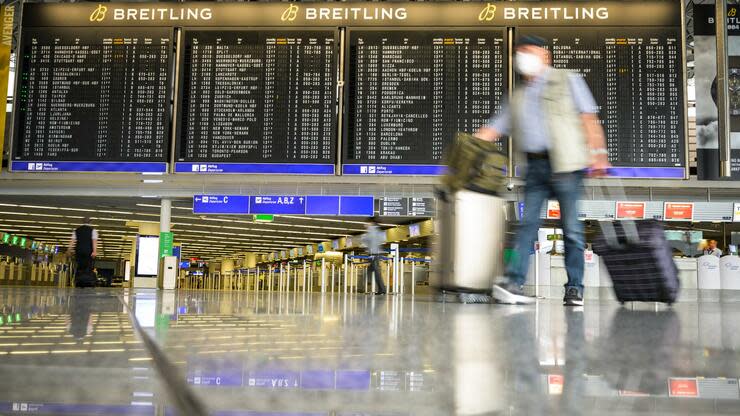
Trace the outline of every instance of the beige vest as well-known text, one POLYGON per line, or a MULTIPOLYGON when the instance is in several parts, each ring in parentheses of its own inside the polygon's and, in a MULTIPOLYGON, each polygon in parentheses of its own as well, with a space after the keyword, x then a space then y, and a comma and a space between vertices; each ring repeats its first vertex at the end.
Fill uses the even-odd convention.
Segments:
MULTIPOLYGON (((545 115, 551 141, 549 153, 552 168, 555 173, 573 172, 587 168, 590 163, 590 155, 580 114, 575 107, 570 88, 569 71, 554 68, 549 71, 547 82, 542 94, 542 111, 545 115)), ((513 94, 510 107, 513 144, 518 152, 522 150, 518 147, 519 124, 523 114, 526 122, 527 109, 523 108, 524 102, 524 88, 518 88, 513 94)))

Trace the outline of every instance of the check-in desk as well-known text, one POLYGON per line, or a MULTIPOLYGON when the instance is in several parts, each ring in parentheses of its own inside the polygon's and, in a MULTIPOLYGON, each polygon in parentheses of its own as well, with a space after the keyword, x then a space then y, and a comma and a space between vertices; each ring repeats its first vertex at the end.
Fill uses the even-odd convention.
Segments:
MULTIPOLYGON (((551 296, 558 297, 564 293, 564 286, 567 282, 568 278, 565 263, 565 257, 562 255, 552 255, 548 252, 544 253, 539 253, 530 255, 530 260, 529 271, 526 284, 534 286, 537 279, 539 287, 538 294, 547 297, 551 296), (535 266, 539 271, 539 276, 535 276, 535 266), (537 262, 535 255, 539 258, 537 262)), ((583 283, 585 287, 599 287, 611 285, 607 275, 606 280, 602 277, 600 271, 602 267, 600 263, 599 256, 594 253, 587 252, 584 261, 584 281, 583 283)))
POLYGON ((740 290, 740 256, 725 256, 720 259, 720 274, 721 288, 727 290, 740 290))

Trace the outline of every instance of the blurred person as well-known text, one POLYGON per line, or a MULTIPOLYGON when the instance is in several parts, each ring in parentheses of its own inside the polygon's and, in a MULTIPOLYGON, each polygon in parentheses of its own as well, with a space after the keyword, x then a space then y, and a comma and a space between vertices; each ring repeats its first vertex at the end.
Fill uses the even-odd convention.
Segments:
POLYGON ((601 175, 610 167, 604 132, 598 117, 599 109, 583 77, 576 73, 551 67, 551 53, 545 48, 546 40, 535 36, 523 36, 516 45, 515 68, 526 82, 514 92, 509 104, 476 133, 483 140, 493 141, 505 136, 512 136, 517 150, 526 156, 527 165, 525 183, 524 215, 516 243, 516 254, 508 266, 505 278, 494 287, 494 298, 501 303, 532 303, 534 299, 524 295, 522 289, 528 269, 529 252, 537 238, 541 221, 539 216, 542 205, 548 198, 554 197, 559 201, 565 242, 565 258, 568 280, 565 286, 564 305, 579 306, 583 304, 584 247, 584 225, 578 218, 577 205, 583 191, 583 180, 589 167, 592 175, 601 175))
POLYGON ((68 254, 70 255, 74 252, 77 269, 77 274, 84 273, 92 273, 94 269, 94 260, 97 256, 98 235, 98 231, 91 226, 92 222, 91 218, 85 218, 82 225, 73 232, 68 247, 68 254))
POLYGON ((721 257, 723 253, 717 246, 718 242, 715 240, 709 240, 707 246, 704 250, 704 255, 710 255, 718 257, 721 257))
POLYGON ((367 248, 370 258, 370 265, 366 271, 364 287, 366 291, 369 280, 369 275, 373 272, 376 285, 376 290, 375 294, 380 295, 386 294, 386 288, 383 281, 380 263, 380 258, 383 253, 382 245, 386 242, 386 233, 380 228, 376 218, 371 218, 367 228, 366 234, 362 238, 363 245, 367 248))

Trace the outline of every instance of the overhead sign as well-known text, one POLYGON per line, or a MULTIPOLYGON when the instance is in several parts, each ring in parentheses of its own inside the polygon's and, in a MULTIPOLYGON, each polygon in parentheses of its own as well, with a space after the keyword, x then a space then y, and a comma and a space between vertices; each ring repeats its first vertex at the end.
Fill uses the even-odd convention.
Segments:
POLYGON ((374 198, 371 196, 340 196, 340 210, 339 215, 354 216, 364 216, 369 217, 375 215, 374 206, 374 198))
POLYGON ((734 203, 734 208, 733 221, 736 222, 740 222, 740 203, 734 203))
POLYGON ((378 211, 381 216, 408 216, 408 199, 401 197, 383 197, 378 200, 378 204, 379 208, 378 211))
POLYGON ((558 201, 553 201, 549 200, 547 203, 547 207, 546 216, 547 219, 560 219, 561 215, 560 206, 558 201))
POLYGON ((275 3, 252 4, 246 3, 211 3, 189 2, 174 4, 152 3, 127 3, 25 4, 23 15, 23 26, 192 26, 196 27, 221 26, 257 27, 274 26, 376 26, 401 25, 426 27, 443 26, 468 26, 479 27, 513 25, 524 26, 571 26, 576 25, 643 26, 680 25, 681 5, 674 2, 658 1, 624 2, 582 2, 554 1, 532 3, 528 2, 452 3, 419 4, 415 3, 275 3))
POLYGON ((269 196, 251 196, 249 200, 249 209, 251 214, 274 214, 301 215, 305 214, 306 209, 305 203, 307 198, 303 196, 285 195, 281 196, 277 195, 271 195, 269 196))
POLYGON ((435 215, 436 211, 436 199, 432 198, 408 198, 408 212, 410 216, 431 217, 435 215))
POLYGON ((193 202, 193 214, 249 214, 249 197, 237 195, 195 195, 193 202))
POLYGON ((193 202, 193 214, 213 214, 240 215, 253 214, 264 220, 266 215, 321 215, 374 216, 373 196, 311 196, 289 195, 248 196, 242 195, 195 195, 193 202))
POLYGON ((664 205, 664 214, 663 219, 666 221, 692 221, 694 217, 694 203, 678 203, 666 202, 664 205))
POLYGON ((646 214, 646 202, 616 202, 616 220, 637 219, 644 219, 646 214))
POLYGON ((381 216, 422 217, 434 217, 436 210, 436 200, 433 198, 382 197, 377 200, 376 205, 376 210, 381 216))

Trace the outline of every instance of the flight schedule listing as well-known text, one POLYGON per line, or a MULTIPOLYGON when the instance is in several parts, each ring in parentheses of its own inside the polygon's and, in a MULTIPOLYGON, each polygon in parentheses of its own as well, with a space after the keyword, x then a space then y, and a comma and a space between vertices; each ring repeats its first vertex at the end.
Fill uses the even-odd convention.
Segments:
MULTIPOLYGON (((180 162, 236 164, 267 164, 334 163, 336 131, 337 47, 336 31, 332 30, 285 31, 227 30, 204 30, 185 32, 181 93, 181 116, 177 157, 180 162)), ((204 171, 194 164, 193 171, 204 171)))
POLYGON ((349 31, 349 64, 346 134, 343 162, 351 164, 383 164, 438 165, 442 163, 443 152, 458 131, 473 132, 486 122, 492 113, 499 111, 506 84, 506 48, 503 30, 417 30, 411 31, 378 30, 374 31, 349 31))
MULTIPOLYGON (((13 161, 88 162, 162 162, 163 169, 168 155, 169 132, 170 66, 172 46, 172 33, 170 29, 139 29, 42 28, 23 30, 17 111, 13 157, 13 161)), ((41 163, 33 165, 34 170, 47 170, 47 166, 41 163)))
POLYGON ((600 110, 600 115, 606 135, 610 162, 615 166, 642 167, 683 167, 685 163, 681 32, 680 28, 667 27, 663 28, 603 28, 584 30, 558 29, 529 29, 520 31, 529 34, 536 34, 549 40, 549 47, 553 54, 553 66, 561 68, 567 68, 581 73, 591 88, 600 110))

